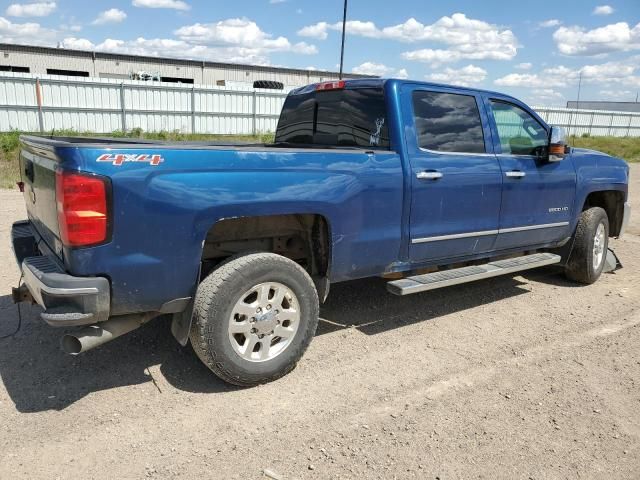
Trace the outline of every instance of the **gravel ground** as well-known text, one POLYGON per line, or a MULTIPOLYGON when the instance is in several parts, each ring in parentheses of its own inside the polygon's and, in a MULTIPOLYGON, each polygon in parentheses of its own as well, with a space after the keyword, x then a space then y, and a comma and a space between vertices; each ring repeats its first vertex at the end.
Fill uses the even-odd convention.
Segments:
MULTIPOLYGON (((195 357, 190 348, 180 348, 170 335, 168 323, 162 319, 100 348, 75 358, 61 354, 58 345, 62 332, 48 327, 37 318, 38 308, 22 306, 23 325, 16 337, 0 341, 0 479, 108 478, 261 479, 269 471, 273 478, 292 479, 361 478, 521 478, 640 479, 640 214, 640 167, 632 169, 634 214, 627 236, 611 244, 626 267, 588 287, 570 284, 552 268, 401 298, 387 295, 381 278, 335 285, 321 313, 322 321, 317 336, 296 371, 274 383, 249 390, 230 387, 217 380, 195 357)), ((12 331, 18 319, 9 295, 19 276, 9 245, 10 223, 25 216, 22 199, 16 191, 0 191, 0 334, 12 331)))

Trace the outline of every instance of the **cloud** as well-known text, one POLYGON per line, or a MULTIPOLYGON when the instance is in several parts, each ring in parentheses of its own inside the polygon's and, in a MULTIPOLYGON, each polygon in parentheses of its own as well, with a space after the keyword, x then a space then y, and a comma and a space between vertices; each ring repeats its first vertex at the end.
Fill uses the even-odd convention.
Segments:
POLYGON ((526 102, 530 105, 543 105, 548 107, 553 106, 566 106, 566 100, 563 94, 551 88, 544 88, 540 89, 534 89, 527 93, 526 102))
POLYGON ((172 9, 184 11, 190 10, 190 5, 185 2, 181 0, 133 0, 132 5, 136 7, 147 8, 155 8, 172 9))
POLYGON ((554 90, 550 88, 544 89, 534 89, 533 92, 538 98, 549 100, 556 100, 565 98, 563 94, 554 90))
POLYGON ((532 68, 532 63, 526 62, 522 62, 524 63, 520 63, 515 66, 516 69, 524 70, 528 70, 532 68))
POLYGON ((353 68, 351 73, 384 77, 388 77, 404 79, 408 78, 408 73, 406 69, 396 70, 383 64, 372 62, 365 62, 360 65, 353 68))
POLYGON ((409 77, 408 71, 405 69, 403 68, 399 70, 393 75, 394 78, 403 79, 408 79, 409 77))
POLYGON ((211 24, 195 24, 182 27, 175 31, 176 38, 147 38, 141 37, 131 40, 125 40, 109 38, 98 44, 94 44, 88 40, 72 37, 64 39, 62 44, 70 48, 136 55, 169 57, 173 58, 204 59, 214 61, 262 65, 270 65, 269 54, 276 52, 288 52, 300 54, 317 54, 317 48, 304 42, 293 44, 285 37, 274 37, 260 29, 256 23, 247 19, 228 19, 211 24))
POLYGON ((600 6, 596 6, 592 13, 594 15, 599 15, 604 16, 612 14, 614 12, 614 8, 608 5, 604 5, 600 6))
MULTIPOLYGON (((402 57, 408 60, 436 63, 450 62, 462 59, 486 59, 509 60, 515 56, 519 45, 516 37, 511 31, 483 21, 469 18, 465 14, 456 13, 449 17, 444 16, 431 25, 424 25, 413 17, 401 24, 381 28, 371 21, 351 20, 346 23, 346 32, 351 35, 409 43, 426 42, 436 42, 444 45, 448 48, 438 49, 430 48, 419 50, 404 52, 402 57)), ((323 40, 327 38, 330 31, 342 31, 342 22, 332 23, 320 22, 305 27, 298 31, 298 35, 323 40)))
POLYGON ((0 42, 7 43, 45 45, 49 45, 54 44, 57 36, 56 31, 42 27, 39 23, 13 23, 5 18, 0 16, 0 42))
POLYGON ((63 31, 70 31, 76 33, 81 31, 83 27, 81 25, 75 24, 61 24, 60 26, 60 30, 63 31))
POLYGON ((550 20, 543 21, 538 23, 538 26, 542 28, 549 28, 558 26, 562 24, 562 21, 561 21, 557 19, 548 19, 550 20))
POLYGON ((305 26, 296 33, 300 36, 321 40, 325 40, 328 36, 328 32, 327 31, 330 27, 327 22, 320 22, 313 25, 305 26))
POLYGON ((18 4, 11 4, 6 10, 6 15, 14 17, 44 17, 49 15, 57 8, 56 2, 39 2, 41 3, 18 4))
POLYGON ((633 29, 625 22, 620 22, 591 30, 585 30, 584 28, 576 26, 559 28, 553 35, 554 40, 558 49, 562 54, 569 55, 575 55, 590 56, 604 54, 619 51, 627 51, 640 49, 640 22, 633 29))
POLYGON ((123 11, 116 8, 111 8, 111 9, 101 12, 98 16, 91 24, 97 25, 101 25, 111 23, 119 23, 123 21, 127 18, 127 14, 123 11))
POLYGON ((600 90, 600 95, 605 98, 608 99, 620 101, 621 100, 634 101, 636 93, 629 90, 608 90, 600 90))
POLYGON ((180 28, 174 32, 182 41, 190 43, 218 47, 234 46, 257 54, 271 52, 291 52, 303 54, 317 54, 317 48, 304 42, 293 44, 285 37, 280 36, 275 38, 261 29, 255 22, 245 18, 234 18, 208 24, 198 23, 180 28))
POLYGON ((383 76, 391 72, 393 69, 383 64, 371 62, 365 62, 360 65, 353 68, 352 73, 367 75, 383 76))
MULTIPOLYGON (((30 44, 74 49, 100 51, 136 55, 178 58, 245 64, 271 65, 270 54, 277 52, 305 55, 312 55, 318 52, 315 46, 304 42, 292 43, 285 37, 277 37, 265 32, 254 22, 248 19, 228 19, 210 24, 196 24, 184 26, 176 30, 174 38, 150 38, 140 37, 127 40, 108 38, 100 42, 95 42, 85 38, 79 38, 77 33, 78 27, 63 24, 56 30, 43 27, 38 23, 15 23, 0 16, 0 43, 30 44)), ((111 9, 101 13, 95 22, 99 24, 125 18, 125 14, 116 9, 111 9)))
POLYGON ((82 38, 68 37, 59 42, 58 46, 61 48, 77 50, 81 50, 90 51, 95 49, 95 45, 90 41, 82 38))
POLYGON ((172 58, 203 59, 214 61, 245 64, 270 65, 268 54, 270 52, 263 49, 232 46, 210 46, 190 43, 182 40, 161 38, 149 39, 140 37, 134 40, 107 39, 95 46, 95 51, 136 55, 168 57, 172 58))
POLYGON ((459 69, 447 68, 440 72, 436 72, 425 76, 426 79, 435 82, 450 84, 464 86, 470 86, 478 84, 485 80, 488 72, 482 68, 471 64, 459 69))
POLYGON ((272 4, 280 4, 285 3, 289 0, 269 0, 269 3, 272 4))
POLYGON ((635 75, 636 70, 640 68, 638 63, 639 57, 634 57, 624 61, 608 62, 600 64, 586 65, 578 69, 573 69, 563 66, 551 67, 544 69, 539 73, 531 74, 512 73, 495 80, 495 84, 501 86, 535 88, 559 88, 577 85, 581 72, 583 82, 593 84, 603 84, 640 85, 640 77, 635 75))

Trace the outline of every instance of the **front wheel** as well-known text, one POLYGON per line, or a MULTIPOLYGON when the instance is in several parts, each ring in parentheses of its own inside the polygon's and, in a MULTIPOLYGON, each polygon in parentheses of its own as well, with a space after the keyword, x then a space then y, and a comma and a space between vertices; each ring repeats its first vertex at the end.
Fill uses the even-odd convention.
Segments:
POLYGON ((275 380, 291 371, 303 354, 315 334, 319 312, 319 301, 313 281, 304 269, 290 259, 271 253, 254 253, 230 260, 215 270, 200 284, 195 298, 193 322, 190 334, 191 343, 197 355, 218 377, 230 383, 241 386, 251 386, 275 380))
POLYGON ((570 280, 585 284, 591 284, 598 280, 603 270, 608 249, 609 227, 608 217, 604 209, 597 207, 593 207, 582 212, 576 229, 573 248, 564 273, 570 280))

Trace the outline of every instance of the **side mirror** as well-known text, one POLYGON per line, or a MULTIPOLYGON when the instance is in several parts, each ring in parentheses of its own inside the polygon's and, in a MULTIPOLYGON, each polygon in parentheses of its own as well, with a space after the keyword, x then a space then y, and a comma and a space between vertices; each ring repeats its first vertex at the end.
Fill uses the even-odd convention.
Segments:
POLYGON ((548 157, 549 162, 561 162, 568 152, 568 146, 566 140, 566 132, 563 127, 553 126, 552 125, 549 136, 548 157))

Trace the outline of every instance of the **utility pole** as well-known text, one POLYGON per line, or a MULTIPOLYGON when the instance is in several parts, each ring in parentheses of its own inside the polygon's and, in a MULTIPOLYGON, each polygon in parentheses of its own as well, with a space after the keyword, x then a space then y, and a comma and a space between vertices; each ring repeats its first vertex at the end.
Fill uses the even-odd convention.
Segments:
POLYGON ((578 109, 580 108, 579 103, 580 102, 581 86, 583 73, 580 69, 579 80, 577 96, 576 108, 578 109))
POLYGON ((347 7, 348 0, 344 0, 343 23, 342 32, 341 53, 340 60, 340 64, 339 79, 342 79, 343 75, 344 55, 345 40, 346 32, 347 7))
MULTIPOLYGON (((579 107, 582 78, 583 73, 581 69, 580 71, 579 76, 579 81, 578 88, 576 106, 575 111, 575 115, 577 118, 579 107)), ((571 133, 573 124, 574 112, 571 112, 570 117, 568 131, 569 140, 571 140, 571 133)), ((574 135, 574 144, 575 142, 575 133, 574 135)))

